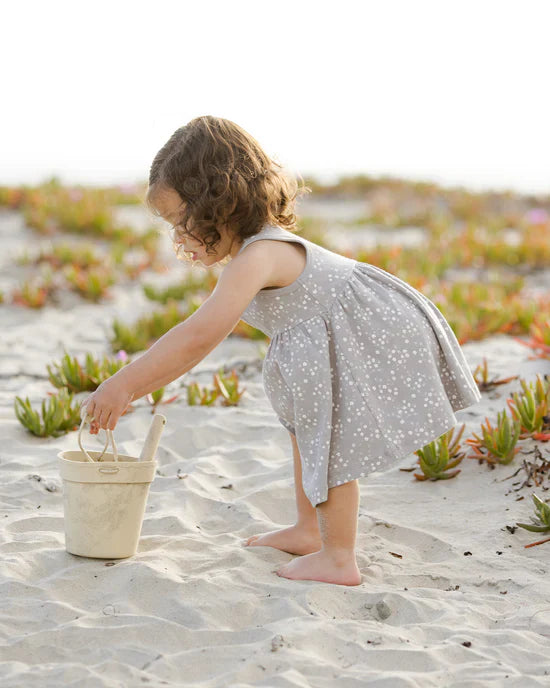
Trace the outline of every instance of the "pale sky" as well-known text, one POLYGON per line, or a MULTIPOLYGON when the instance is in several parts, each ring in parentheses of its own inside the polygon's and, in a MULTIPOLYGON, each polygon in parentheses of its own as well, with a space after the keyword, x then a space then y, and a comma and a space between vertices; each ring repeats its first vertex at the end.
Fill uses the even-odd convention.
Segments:
POLYGON ((3 5, 0 41, 3 98, 0 113, 0 184, 38 183, 54 173, 65 183, 111 184, 146 181, 154 155, 176 129, 198 115, 210 114, 231 119, 249 131, 269 154, 291 171, 330 180, 341 174, 389 175, 481 189, 506 189, 550 194, 550 138, 549 49, 550 3, 546 0, 340 0, 331 3, 307 0, 142 1, 97 0, 93 2, 17 0, 3 5))

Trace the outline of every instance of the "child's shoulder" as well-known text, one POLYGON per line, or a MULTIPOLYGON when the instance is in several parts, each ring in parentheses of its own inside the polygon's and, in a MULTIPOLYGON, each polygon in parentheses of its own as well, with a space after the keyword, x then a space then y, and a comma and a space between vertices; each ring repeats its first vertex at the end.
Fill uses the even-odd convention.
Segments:
POLYGON ((305 268, 307 259, 306 248, 303 243, 295 240, 295 235, 291 232, 286 232, 289 237, 275 239, 267 233, 260 232, 249 240, 240 250, 235 259, 246 254, 248 257, 253 256, 254 260, 262 262, 266 275, 270 276, 263 289, 273 289, 287 286, 298 278, 305 268))

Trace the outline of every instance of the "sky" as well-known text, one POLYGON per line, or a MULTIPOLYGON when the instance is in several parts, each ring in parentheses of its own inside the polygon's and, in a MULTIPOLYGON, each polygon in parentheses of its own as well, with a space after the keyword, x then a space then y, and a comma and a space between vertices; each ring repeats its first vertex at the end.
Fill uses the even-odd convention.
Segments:
POLYGON ((197 116, 209 114, 233 120, 255 137, 269 155, 294 173, 330 182, 345 174, 383 175, 478 189, 550 194, 550 96, 548 90, 550 3, 546 0, 340 0, 331 3, 307 0, 234 0, 195 2, 161 0, 145 3, 118 0, 83 2, 17 0, 3 7, 0 52, 4 98, 0 113, 0 185, 36 184, 55 174, 63 183, 96 185, 146 182, 153 157, 175 130, 197 116))

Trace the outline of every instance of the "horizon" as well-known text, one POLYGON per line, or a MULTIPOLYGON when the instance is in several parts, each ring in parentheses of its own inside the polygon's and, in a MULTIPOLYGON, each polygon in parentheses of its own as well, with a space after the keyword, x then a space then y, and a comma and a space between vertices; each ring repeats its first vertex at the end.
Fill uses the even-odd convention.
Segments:
MULTIPOLYGON (((422 177, 404 177, 389 174, 373 175, 360 171, 355 174, 343 173, 339 175, 310 175, 302 174, 305 186, 312 181, 322 186, 338 185, 345 178, 353 178, 363 176, 370 177, 373 182, 382 185, 385 181, 400 182, 407 184, 434 184, 442 193, 460 190, 470 193, 483 195, 488 194, 510 194, 520 197, 535 197, 539 203, 550 203, 550 191, 524 191, 508 187, 494 188, 476 187, 470 184, 453 183, 444 181, 439 181, 422 177)), ((79 187, 94 189, 118 188, 129 193, 138 188, 147 186, 147 180, 143 179, 128 182, 126 179, 108 184, 84 182, 63 179, 58 174, 42 178, 39 183, 0 184, 0 187, 17 188, 29 187, 34 188, 50 182, 54 180, 65 188, 79 187)), ((299 197, 301 201, 313 197, 314 192, 299 197)))

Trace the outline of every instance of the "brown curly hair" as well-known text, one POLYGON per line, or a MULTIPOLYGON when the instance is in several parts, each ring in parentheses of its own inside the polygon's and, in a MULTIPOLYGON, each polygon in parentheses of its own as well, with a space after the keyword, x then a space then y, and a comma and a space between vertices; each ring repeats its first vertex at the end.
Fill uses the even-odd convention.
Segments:
POLYGON ((209 115, 193 118, 184 126, 177 129, 156 155, 151 166, 144 205, 155 215, 159 215, 151 203, 157 190, 174 189, 182 200, 182 208, 170 233, 176 250, 183 234, 188 234, 206 246, 206 252, 210 253, 222 237, 216 227, 227 227, 242 240, 257 233, 266 224, 276 224, 291 231, 297 230, 294 208, 298 195, 312 190, 304 184, 299 188, 296 180, 284 172, 281 164, 267 156, 257 141, 241 127, 230 120, 209 115))

